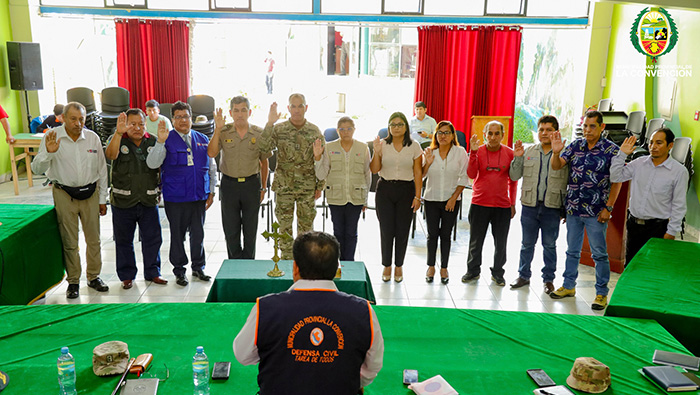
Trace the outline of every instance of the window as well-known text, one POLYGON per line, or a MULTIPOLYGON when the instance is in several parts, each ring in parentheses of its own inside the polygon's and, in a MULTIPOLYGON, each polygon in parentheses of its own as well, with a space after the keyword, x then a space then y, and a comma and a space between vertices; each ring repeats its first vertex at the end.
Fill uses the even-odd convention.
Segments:
POLYGON ((486 7, 486 15, 524 15, 524 7, 523 0, 488 0, 486 7))
POLYGON ((413 78, 415 77, 417 43, 417 29, 413 28, 379 27, 370 28, 369 59, 369 67, 368 74, 373 76, 386 77, 413 78))
POLYGON ((250 11, 251 7, 250 0, 211 0, 211 6, 213 10, 222 10, 245 11, 250 11))
POLYGON ((41 4, 47 6, 65 6, 88 7, 96 7, 103 8, 105 4, 103 0, 41 0, 41 4))
POLYGON ((148 0, 148 9, 174 10, 209 10, 208 0, 148 0))
POLYGON ((146 0, 105 0, 105 6, 109 7, 132 8, 147 8, 146 0))
POLYGON ((462 0, 458 1, 450 0, 424 0, 424 15, 452 15, 459 16, 457 15, 472 16, 483 16, 484 12, 484 0, 462 0))
POLYGON ((569 0, 565 1, 559 0, 528 0, 527 9, 527 16, 533 16, 556 17, 584 17, 588 16, 589 4, 589 0, 569 0))
POLYGON ((381 14, 381 0, 357 0, 353 1, 341 0, 321 0, 321 13, 332 14, 381 14))
POLYGON ((422 10, 423 0, 382 0, 382 13, 385 14, 397 13, 406 14, 422 14, 422 10))
POLYGON ((252 12, 286 12, 290 13, 294 12, 303 13, 312 13, 312 0, 252 0, 252 12))

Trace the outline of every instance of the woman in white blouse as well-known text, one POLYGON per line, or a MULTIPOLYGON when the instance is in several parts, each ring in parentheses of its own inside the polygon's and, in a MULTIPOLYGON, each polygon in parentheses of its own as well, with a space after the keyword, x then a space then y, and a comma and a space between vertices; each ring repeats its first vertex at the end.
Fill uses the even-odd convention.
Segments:
POLYGON ((424 209, 428 231, 427 243, 428 247, 426 282, 431 283, 434 277, 438 239, 440 239, 441 268, 440 272, 441 282, 446 285, 449 281, 448 265, 451 243, 451 235, 458 213, 457 204, 461 198, 461 194, 467 183, 467 154, 464 148, 459 146, 454 126, 448 121, 438 122, 430 147, 425 149, 425 159, 421 175, 426 178, 426 187, 424 197, 425 205, 424 209))
POLYGON ((391 279, 392 251, 394 255, 394 280, 400 283, 403 279, 402 268, 406 251, 413 213, 419 209, 421 204, 422 174, 422 150, 419 144, 411 139, 408 122, 404 114, 400 112, 394 112, 389 119, 389 135, 384 139, 376 138, 373 143, 374 153, 370 166, 371 172, 380 174, 375 200, 380 229, 382 261, 384 268, 382 280, 387 282, 391 279))

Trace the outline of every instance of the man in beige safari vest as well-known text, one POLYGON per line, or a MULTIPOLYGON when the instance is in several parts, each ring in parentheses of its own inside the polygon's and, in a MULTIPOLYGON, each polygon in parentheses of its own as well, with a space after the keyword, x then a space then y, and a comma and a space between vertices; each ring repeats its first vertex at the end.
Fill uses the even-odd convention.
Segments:
POLYGON ((530 269, 534 254, 534 250, 540 231, 542 235, 543 258, 544 264, 542 271, 542 276, 544 284, 544 292, 548 294, 554 290, 553 281, 555 277, 557 256, 556 251, 556 241, 558 237, 562 213, 561 209, 565 201, 568 176, 568 165, 558 170, 554 170, 549 166, 552 154, 551 141, 551 134, 559 129, 558 121, 554 116, 544 115, 538 121, 538 138, 540 142, 525 149, 521 141, 516 141, 514 148, 514 158, 510 167, 509 174, 512 180, 516 181, 523 177, 521 200, 522 205, 521 220, 523 240, 520 255, 519 276, 511 285, 512 289, 520 288, 529 284, 531 275, 530 269))

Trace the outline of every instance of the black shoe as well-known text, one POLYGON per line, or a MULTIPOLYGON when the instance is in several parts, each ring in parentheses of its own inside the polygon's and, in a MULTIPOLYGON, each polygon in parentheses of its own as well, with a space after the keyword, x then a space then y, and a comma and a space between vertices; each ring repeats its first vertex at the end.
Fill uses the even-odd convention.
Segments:
POLYGON ((503 277, 497 277, 492 275, 491 279, 497 284, 495 285, 501 286, 505 286, 505 281, 503 277))
POLYGON ((480 274, 474 274, 467 272, 466 274, 462 276, 462 282, 465 283, 469 281, 476 280, 480 278, 480 274))
POLYGON ((442 277, 441 279, 441 283, 445 285, 447 285, 449 282, 449 277, 442 277))
POLYGON ((180 275, 176 275, 176 283, 181 286, 187 286, 189 282, 186 275, 184 274, 180 275))
POLYGON ((110 288, 98 277, 88 282, 89 287, 94 289, 99 292, 107 292, 110 288))
POLYGON ((520 288, 529 284, 530 284, 530 280, 529 279, 525 279, 521 277, 519 277, 514 281, 510 284, 510 286, 513 290, 514 289, 520 288))
POLYGON ((209 281, 211 277, 210 276, 205 274, 202 270, 192 270, 192 276, 195 277, 196 277, 203 281, 209 281))
POLYGON ((69 284, 67 289, 66 292, 66 297, 69 299, 75 299, 79 297, 79 284, 69 284))

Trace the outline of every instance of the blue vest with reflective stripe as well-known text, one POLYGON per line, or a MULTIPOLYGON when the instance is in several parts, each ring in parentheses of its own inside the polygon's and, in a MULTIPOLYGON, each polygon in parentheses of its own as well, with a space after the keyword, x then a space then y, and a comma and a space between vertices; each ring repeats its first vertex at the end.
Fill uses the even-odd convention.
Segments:
POLYGON ((294 290, 259 298, 257 345, 260 358, 258 381, 261 395, 299 394, 312 395, 356 395, 360 387, 360 368, 372 343, 372 326, 368 301, 358 297, 340 292, 317 290, 294 290))
POLYGON ((209 165, 209 158, 207 154, 207 149, 209 141, 205 135, 196 131, 190 130, 193 160, 194 166, 188 166, 188 157, 190 153, 186 143, 177 132, 171 131, 165 143, 166 156, 161 168, 161 176, 163 195, 164 200, 170 202, 186 202, 206 200, 210 192, 209 165))

